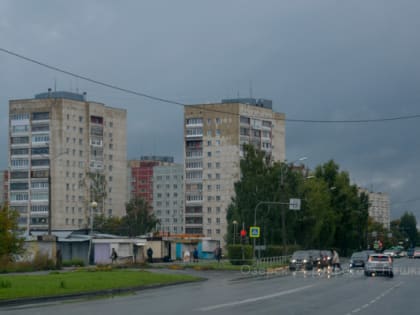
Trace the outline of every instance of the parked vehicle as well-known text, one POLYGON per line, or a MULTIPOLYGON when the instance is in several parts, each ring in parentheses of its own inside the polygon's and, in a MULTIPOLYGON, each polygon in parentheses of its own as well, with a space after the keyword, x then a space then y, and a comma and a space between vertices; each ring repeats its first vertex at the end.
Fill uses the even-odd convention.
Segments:
POLYGON ((309 251, 297 251, 295 252, 294 252, 291 258, 289 265, 289 270, 293 271, 298 270, 312 270, 313 268, 313 261, 312 256, 311 256, 309 251))
POLYGON ((367 262, 365 263, 364 272, 366 276, 381 275, 390 276, 388 277, 393 277, 393 262, 391 256, 383 254, 371 254, 369 257, 367 262))
POLYGON ((414 249, 413 258, 420 258, 420 248, 416 248, 414 249))
POLYGON ((349 266, 351 269, 358 268, 364 268, 369 256, 366 252, 356 252, 354 253, 353 253, 350 259, 349 266))

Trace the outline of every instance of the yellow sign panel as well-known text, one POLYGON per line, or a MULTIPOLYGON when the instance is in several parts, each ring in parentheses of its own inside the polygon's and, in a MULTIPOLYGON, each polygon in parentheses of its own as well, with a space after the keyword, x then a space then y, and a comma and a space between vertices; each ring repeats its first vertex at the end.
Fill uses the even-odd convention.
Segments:
POLYGON ((251 238, 259 238, 260 236, 260 227, 255 226, 252 226, 251 225, 250 230, 249 234, 251 238))

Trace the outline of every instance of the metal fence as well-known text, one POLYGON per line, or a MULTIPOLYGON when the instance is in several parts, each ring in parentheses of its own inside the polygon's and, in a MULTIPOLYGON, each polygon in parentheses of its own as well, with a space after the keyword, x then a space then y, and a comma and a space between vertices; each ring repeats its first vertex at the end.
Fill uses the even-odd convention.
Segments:
POLYGON ((257 258, 255 262, 255 265, 258 267, 262 267, 279 266, 286 265, 289 263, 291 256, 289 255, 285 256, 277 256, 271 257, 257 258))

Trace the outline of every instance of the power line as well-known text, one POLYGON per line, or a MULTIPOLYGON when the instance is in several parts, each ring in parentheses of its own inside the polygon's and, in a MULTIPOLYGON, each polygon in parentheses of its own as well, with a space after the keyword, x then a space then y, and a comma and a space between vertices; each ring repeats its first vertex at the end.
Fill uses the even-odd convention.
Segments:
MULTIPOLYGON (((58 72, 89 82, 112 89, 156 101, 185 107, 190 105, 176 101, 155 96, 125 88, 119 86, 94 79, 59 68, 20 54, 4 48, 0 47, 0 51, 23 60, 30 62, 49 69, 58 72)), ((277 118, 277 120, 283 120, 288 122, 303 123, 311 123, 334 124, 336 123, 343 124, 384 122, 413 119, 420 118, 420 114, 413 114, 411 115, 399 116, 393 117, 370 119, 342 120, 323 120, 303 119, 281 118, 277 118)), ((206 106, 194 105, 194 108, 200 108, 207 111, 238 116, 238 114, 221 110, 214 109, 210 109, 206 106)))

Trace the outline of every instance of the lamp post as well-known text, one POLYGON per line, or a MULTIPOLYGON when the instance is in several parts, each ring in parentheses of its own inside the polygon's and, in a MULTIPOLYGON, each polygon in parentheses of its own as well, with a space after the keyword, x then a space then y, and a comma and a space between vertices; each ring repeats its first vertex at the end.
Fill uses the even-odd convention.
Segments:
POLYGON ((88 253, 88 264, 90 264, 91 250, 92 246, 93 230, 93 224, 94 212, 96 209, 98 205, 96 201, 92 201, 90 205, 90 226, 89 230, 90 237, 88 253))
MULTIPOLYGON (((287 236, 286 229, 286 209, 283 208, 281 215, 282 231, 282 236, 283 250, 285 250, 287 245, 287 239, 286 241, 287 236)), ((280 170, 280 194, 281 194, 284 187, 284 176, 283 171, 284 173, 284 168, 288 168, 289 164, 283 164, 280 170)), ((295 160, 290 163, 293 167, 294 162, 303 161, 307 159, 307 157, 302 157, 300 158, 295 160)))
POLYGON ((233 229, 234 227, 233 231, 234 229, 233 234, 233 242, 234 246, 236 244, 236 240, 237 226, 238 222, 235 220, 231 223, 233 223, 233 229))

